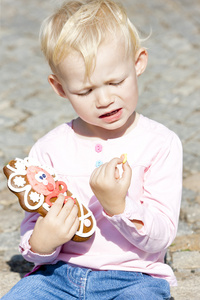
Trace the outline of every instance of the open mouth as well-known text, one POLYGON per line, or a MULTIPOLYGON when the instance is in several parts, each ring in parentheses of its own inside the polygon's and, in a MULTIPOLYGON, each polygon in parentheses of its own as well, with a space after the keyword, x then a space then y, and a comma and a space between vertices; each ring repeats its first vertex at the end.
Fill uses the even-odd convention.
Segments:
POLYGON ((111 112, 101 115, 99 118, 106 118, 114 115, 118 113, 121 109, 116 109, 118 110, 115 110, 111 112))

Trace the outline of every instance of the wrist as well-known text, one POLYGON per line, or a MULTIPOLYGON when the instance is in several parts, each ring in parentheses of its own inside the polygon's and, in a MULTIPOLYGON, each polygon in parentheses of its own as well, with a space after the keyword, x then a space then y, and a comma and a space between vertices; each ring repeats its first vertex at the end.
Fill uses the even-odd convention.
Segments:
POLYGON ((109 216, 111 217, 115 215, 119 215, 124 213, 125 207, 125 203, 123 203, 117 206, 114 203, 111 209, 110 207, 107 208, 105 207, 103 208, 105 213, 109 216))
POLYGON ((50 255, 56 251, 56 247, 55 249, 51 248, 46 245, 44 247, 44 243, 39 243, 39 242, 34 240, 34 237, 31 236, 29 240, 30 250, 34 253, 41 255, 50 255))
POLYGON ((123 214, 124 210, 125 209, 119 209, 115 208, 115 209, 111 211, 112 210, 107 209, 103 209, 103 210, 107 216, 108 215, 110 217, 115 216, 113 215, 118 215, 123 214))

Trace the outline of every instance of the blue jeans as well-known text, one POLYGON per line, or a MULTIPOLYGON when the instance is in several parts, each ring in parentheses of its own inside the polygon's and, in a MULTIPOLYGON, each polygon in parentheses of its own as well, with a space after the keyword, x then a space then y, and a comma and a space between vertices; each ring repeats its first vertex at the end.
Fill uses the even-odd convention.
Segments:
POLYGON ((52 300, 76 299, 89 300, 107 300, 111 299, 120 300, 153 300, 170 299, 170 288, 168 282, 162 279, 157 279, 142 273, 122 271, 113 270, 109 271, 92 271, 92 270, 69 265, 63 262, 59 262, 55 265, 45 265, 29 276, 22 279, 1 299, 4 300, 30 300, 28 299, 35 300, 45 299, 52 300))

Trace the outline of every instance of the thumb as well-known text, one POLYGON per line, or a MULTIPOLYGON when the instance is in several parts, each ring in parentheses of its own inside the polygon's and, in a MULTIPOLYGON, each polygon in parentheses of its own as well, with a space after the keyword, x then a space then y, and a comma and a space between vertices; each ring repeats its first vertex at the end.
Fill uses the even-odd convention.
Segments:
POLYGON ((37 220, 36 223, 38 224, 43 220, 43 216, 40 215, 37 220))
POLYGON ((127 161, 126 163, 122 164, 123 171, 122 176, 121 180, 122 178, 122 180, 127 182, 128 187, 130 186, 132 174, 132 170, 129 164, 128 163, 127 161))

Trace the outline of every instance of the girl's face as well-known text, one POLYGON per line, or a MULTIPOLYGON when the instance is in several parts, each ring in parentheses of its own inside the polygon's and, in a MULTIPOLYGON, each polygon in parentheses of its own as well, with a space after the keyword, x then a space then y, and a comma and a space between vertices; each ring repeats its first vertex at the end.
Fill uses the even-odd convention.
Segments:
POLYGON ((137 77, 144 71, 147 61, 147 53, 145 49, 141 48, 136 55, 135 62, 132 56, 125 55, 125 50, 120 39, 116 39, 109 42, 104 42, 98 49, 95 68, 90 77, 85 80, 85 66, 84 61, 79 53, 74 52, 65 59, 59 66, 59 72, 60 76, 50 75, 48 80, 54 89, 59 95, 68 99, 71 103, 79 118, 74 121, 74 128, 76 132, 82 135, 93 136, 97 136, 102 138, 117 137, 121 136, 129 131, 134 122, 135 116, 135 111, 138 99, 137 77))

